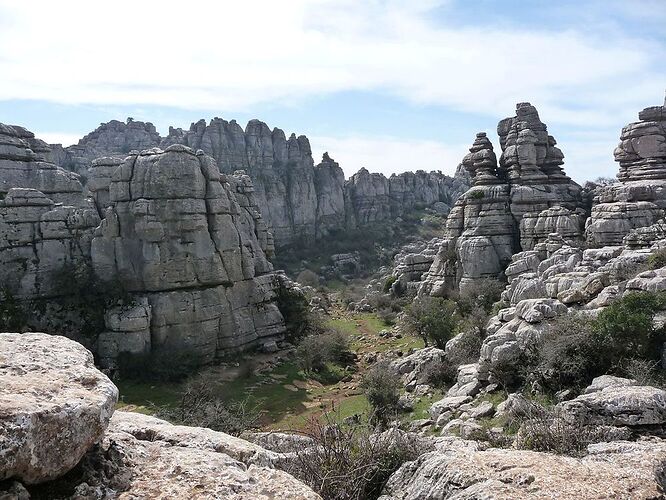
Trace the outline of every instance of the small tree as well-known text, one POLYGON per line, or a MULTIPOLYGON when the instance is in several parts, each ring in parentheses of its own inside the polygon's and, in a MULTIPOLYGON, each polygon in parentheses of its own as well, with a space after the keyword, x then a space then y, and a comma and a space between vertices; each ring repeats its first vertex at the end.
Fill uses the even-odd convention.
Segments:
POLYGON ((388 362, 382 361, 373 366, 366 374, 362 381, 361 386, 373 410, 374 419, 382 423, 386 422, 397 411, 399 398, 399 393, 398 389, 400 382, 398 375, 392 370, 388 362))
POLYGON ((433 297, 425 296, 416 298, 405 310, 404 322, 407 329, 410 333, 422 337, 426 346, 431 342, 440 349, 444 349, 446 342, 455 335, 460 318, 456 305, 453 301, 433 297))

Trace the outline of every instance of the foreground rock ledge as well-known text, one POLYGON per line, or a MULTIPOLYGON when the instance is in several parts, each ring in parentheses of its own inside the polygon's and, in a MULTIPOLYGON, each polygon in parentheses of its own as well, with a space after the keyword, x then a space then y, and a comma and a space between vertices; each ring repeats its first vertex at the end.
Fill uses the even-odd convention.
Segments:
POLYGON ((666 459, 666 442, 658 439, 639 442, 622 441, 589 445, 587 456, 581 459, 531 451, 503 449, 489 449, 485 451, 455 450, 440 450, 422 455, 415 461, 404 464, 390 479, 379 500, 484 499, 506 500, 555 498, 580 499, 652 499, 663 498, 663 464, 666 459))
POLYGON ((107 377, 95 368, 92 354, 79 344, 66 338, 39 333, 0 333, 0 480, 15 477, 30 485, 57 478, 74 467, 93 444, 99 441, 104 434, 118 398, 118 390, 107 377))

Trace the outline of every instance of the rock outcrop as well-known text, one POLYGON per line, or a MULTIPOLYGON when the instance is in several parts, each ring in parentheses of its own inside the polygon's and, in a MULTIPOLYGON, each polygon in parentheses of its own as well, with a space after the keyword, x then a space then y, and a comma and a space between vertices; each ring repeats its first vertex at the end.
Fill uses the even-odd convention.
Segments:
POLYGON ((284 499, 321 500, 311 489, 287 473, 274 467, 285 461, 284 456, 233 436, 203 428, 178 426, 149 416, 117 411, 112 415, 119 392, 109 379, 93 366, 92 354, 71 340, 50 335, 31 333, 22 334, 0 333, 0 498, 50 498, 76 499, 85 498, 175 498, 284 499))
POLYGON ((585 215, 582 189, 564 174, 562 169, 563 155, 541 121, 535 108, 528 103, 518 103, 515 117, 502 120, 497 127, 502 153, 498 163, 491 143, 485 133, 479 133, 462 164, 472 177, 473 187, 458 199, 447 220, 446 236, 421 289, 421 293, 440 295, 457 286, 462 289, 485 279, 502 279, 504 270, 510 262, 512 255, 522 250, 530 250, 553 232, 560 231, 572 240, 581 240, 585 215))
POLYGON ((221 173, 229 174, 242 169, 252 180, 256 205, 274 236, 277 246, 309 243, 326 236, 332 231, 353 228, 378 221, 392 220, 418 207, 426 207, 440 202, 446 210, 467 187, 466 179, 448 177, 439 173, 420 171, 386 177, 381 174, 366 175, 364 168, 347 182, 340 166, 326 153, 318 165, 314 165, 309 140, 304 136, 288 136, 278 128, 271 129, 260 120, 251 120, 244 130, 237 122, 215 118, 208 123, 202 120, 192 124, 188 130, 170 127, 167 137, 161 138, 152 124, 129 120, 125 123, 114 120, 103 125, 80 140, 77 145, 66 148, 54 145, 49 155, 51 159, 72 170, 86 175, 100 211, 105 208, 107 179, 114 161, 119 163, 131 150, 143 150, 158 146, 164 148, 178 144, 201 150, 214 158, 221 173))
POLYGON ((152 123, 139 121, 128 118, 125 123, 114 119, 106 123, 101 123, 99 127, 79 140, 78 144, 64 148, 60 145, 54 145, 53 151, 50 155, 50 159, 60 165, 77 173, 83 174, 95 159, 107 156, 123 157, 133 150, 142 150, 159 146, 162 139, 152 123))
POLYGON ((92 354, 77 343, 66 338, 39 333, 0 333, 0 480, 15 478, 29 484, 39 483, 57 478, 72 469, 92 446, 102 438, 118 398, 118 391, 108 378, 95 368, 92 354))
POLYGON ((620 165, 618 176, 619 183, 599 188, 595 194, 592 213, 586 224, 586 239, 589 244, 598 245, 619 245, 632 229, 649 226, 655 223, 663 216, 666 205, 666 105, 646 108, 639 113, 639 121, 625 126, 622 130, 619 144, 614 153, 615 159, 620 165))
POLYGON ((450 498, 488 498, 509 500, 547 498, 606 499, 624 498, 639 499, 660 498, 663 494, 663 462, 666 458, 666 444, 659 439, 657 442, 615 442, 590 445, 589 455, 581 459, 537 452, 505 449, 472 450, 468 448, 462 449, 436 450, 420 456, 416 461, 405 463, 389 480, 379 500, 430 500, 450 498))
POLYGON ((53 275, 66 264, 75 265, 88 259, 93 232, 100 220, 92 202, 84 196, 84 191, 78 176, 44 160, 50 149, 44 142, 36 139, 32 133, 20 127, 0 124, 0 280, 5 291, 21 298, 47 297, 61 293, 54 289, 53 275))
POLYGON ((269 242, 259 216, 254 212, 247 179, 239 172, 237 180, 221 174, 213 158, 181 145, 172 145, 165 150, 155 149, 130 154, 114 173, 109 187, 110 205, 92 243, 92 264, 98 276, 115 276, 136 297, 146 297, 151 311, 150 334, 150 350, 185 353, 201 363, 211 362, 218 353, 278 338, 284 331, 283 319, 274 301, 277 278, 264 252, 269 242))

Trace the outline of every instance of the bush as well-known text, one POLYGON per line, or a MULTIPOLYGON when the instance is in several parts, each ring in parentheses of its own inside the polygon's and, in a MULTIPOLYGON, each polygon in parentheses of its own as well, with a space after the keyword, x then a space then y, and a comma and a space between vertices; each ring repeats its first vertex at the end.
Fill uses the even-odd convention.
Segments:
POLYGON ((472 199, 476 200, 480 200, 484 198, 485 195, 483 191, 481 190, 474 190, 469 193, 469 197, 472 199))
POLYGON ((297 282, 303 285, 308 286, 315 288, 320 285, 320 279, 318 275, 314 272, 308 269, 304 269, 306 270, 301 271, 296 278, 297 282))
POLYGON ((594 322, 594 342, 601 370, 615 368, 624 360, 633 359, 659 360, 661 353, 661 349, 666 337, 663 328, 655 329, 653 325, 653 319, 656 313, 666 308, 666 292, 654 293, 643 292, 628 294, 612 304, 602 311, 594 322))
POLYGON ((204 427, 236 436, 247 430, 257 428, 260 414, 256 405, 250 404, 249 400, 234 402, 227 402, 218 397, 214 382, 209 374, 205 373, 194 377, 186 385, 177 406, 173 407, 164 406, 157 409, 156 416, 181 425, 204 427))
POLYGON ((301 293, 293 289, 280 286, 277 292, 276 300, 278 307, 284 318, 286 329, 286 339, 292 342, 295 342, 309 334, 320 332, 322 328, 320 319, 315 313, 311 312, 307 298, 301 293))
POLYGON ((346 362, 349 358, 350 352, 348 339, 343 333, 337 330, 330 330, 324 333, 314 334, 304 338, 297 347, 296 354, 299 364, 306 373, 319 372, 323 370, 327 362, 339 363, 346 362))
POLYGON ((397 430, 392 430, 379 434, 373 434, 371 428, 365 424, 346 426, 337 423, 329 414, 322 421, 312 420, 304 434, 314 442, 312 447, 297 449, 293 454, 294 458, 285 467, 287 471, 308 485, 325 500, 370 500, 377 499, 389 478, 402 464, 414 460, 427 450, 424 441, 416 439, 397 430))
POLYGON ((516 446, 521 449, 527 449, 542 452, 548 452, 572 456, 584 456, 587 452, 587 448, 589 444, 610 440, 610 433, 609 429, 578 420, 574 421, 564 420, 556 408, 547 408, 533 401, 526 408, 526 414, 516 417, 520 425, 516 438, 516 446))
POLYGON ((419 336, 423 339, 426 346, 432 343, 440 349, 444 349, 446 342, 454 336, 460 319, 454 302, 440 298, 425 296, 421 297, 417 297, 410 305, 406 307, 404 319, 406 329, 411 333, 419 336))
POLYGON ((395 282, 396 282, 398 278, 394 276, 389 276, 385 281, 383 287, 383 293, 387 293, 391 292, 392 287, 395 282))
POLYGON ((397 317, 397 313, 389 308, 384 308, 377 311, 377 315, 382 322, 386 325, 391 326, 395 324, 397 317))
POLYGON ((527 353, 526 378, 544 385, 549 389, 556 390, 573 386, 581 388, 588 384, 594 377, 611 372, 620 375, 627 375, 627 369, 638 370, 638 363, 647 362, 656 363, 660 358, 662 345, 666 337, 663 328, 655 329, 653 325, 654 314, 666 307, 666 293, 631 293, 608 306, 594 319, 582 314, 570 314, 559 317, 536 345, 527 353))
POLYGON ((398 407, 400 380, 398 376, 391 368, 387 361, 382 361, 377 363, 366 373, 361 382, 361 386, 373 410, 373 418, 382 424, 397 412, 398 407))
POLYGON ((527 354, 529 361, 524 365, 526 373, 522 373, 528 382, 536 382, 554 391, 570 387, 582 388, 590 382, 593 377, 601 368, 595 366, 596 362, 594 335, 594 320, 583 314, 579 313, 560 316, 553 322, 540 341, 527 354))
POLYGON ((654 253, 649 256, 647 262, 648 268, 652 270, 659 269, 666 266, 666 247, 658 250, 654 253))
POLYGON ((501 299, 501 294, 505 287, 504 283, 494 279, 483 279, 485 280, 476 281, 467 285, 461 293, 455 299, 461 314, 466 317, 480 310, 488 314, 492 311, 493 305, 501 299))

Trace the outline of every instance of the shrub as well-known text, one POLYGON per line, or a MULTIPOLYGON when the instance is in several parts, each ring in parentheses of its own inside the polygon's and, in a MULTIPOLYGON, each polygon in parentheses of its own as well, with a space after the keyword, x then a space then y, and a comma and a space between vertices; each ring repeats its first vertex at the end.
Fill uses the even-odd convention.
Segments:
POLYGON ((553 390, 574 386, 583 387, 595 377, 610 372, 625 376, 629 370, 645 370, 645 365, 640 368, 639 363, 650 362, 657 363, 665 337, 663 328, 655 329, 653 325, 654 314, 666 307, 666 294, 641 292, 626 295, 606 308, 594 319, 582 314, 570 314, 562 316, 554 321, 538 343, 527 353, 528 362, 524 364, 527 379, 538 382, 553 390))
POLYGON ((425 442, 394 429, 380 434, 373 434, 371 428, 365 424, 346 426, 337 423, 328 413, 323 420, 312 420, 303 434, 313 440, 313 446, 295 451, 293 459, 285 467, 287 471, 308 485, 326 500, 370 500, 377 499, 389 478, 402 464, 414 460, 428 449, 425 442))
POLYGON ((382 322, 386 325, 391 326, 395 324, 397 317, 397 313, 389 308, 384 308, 377 311, 377 315, 382 322))
POLYGON ((342 363, 349 359, 350 352, 348 339, 343 333, 337 330, 330 330, 326 332, 311 335, 304 338, 297 347, 296 352, 298 361, 302 369, 307 373, 318 372, 323 370, 327 362, 342 363))
POLYGON ((601 426, 591 425, 583 420, 570 421, 563 418, 557 408, 547 408, 533 401, 528 405, 526 414, 519 417, 520 427, 516 437, 516 446, 521 449, 527 449, 535 451, 546 452, 572 456, 584 456, 587 452, 587 448, 589 444, 610 440, 610 430, 601 426))
POLYGON ((365 375, 362 380, 361 386, 373 410, 373 418, 382 424, 397 412, 398 405, 400 380, 398 376, 391 368, 387 361, 380 361, 373 366, 365 375))
POLYGON ((320 279, 318 275, 314 272, 308 269, 304 269, 306 270, 301 271, 296 278, 297 282, 303 285, 308 286, 315 288, 320 285, 320 279))
POLYGON ((485 280, 476 281, 467 285, 455 300, 462 315, 467 316, 479 311, 483 311, 487 314, 491 312, 494 304, 500 300, 501 294, 505 287, 504 283, 494 279, 483 279, 485 280))
POLYGON ((472 199, 477 200, 483 199, 485 195, 483 191, 481 190, 474 190, 469 193, 469 197, 472 199))
POLYGON ((284 318, 286 329, 286 339, 294 343, 307 335, 318 332, 322 330, 320 319, 315 313, 311 312, 307 298, 301 293, 293 289, 280 286, 277 292, 276 300, 278 307, 284 318))
POLYGON ((235 402, 227 402, 218 397, 214 382, 209 373, 203 373, 192 378, 186 385, 176 406, 172 407, 164 406, 157 409, 156 416, 181 425, 204 427, 238 436, 247 430, 257 428, 260 415, 257 406, 250 403, 248 399, 235 402))
POLYGON ((656 313, 666 308, 666 293, 653 293, 644 292, 628 294, 612 304, 602 311, 594 322, 594 342, 601 369, 610 369, 618 366, 623 359, 640 359, 655 360, 659 359, 665 337, 663 328, 655 329, 653 325, 653 319, 656 313))
POLYGON ((666 266, 666 247, 658 250, 654 253, 649 256, 647 262, 648 268, 652 270, 658 269, 666 266))
POLYGON ((594 321, 588 316, 579 313, 560 316, 553 322, 538 344, 534 345, 527 355, 529 361, 523 365, 526 373, 522 374, 526 380, 539 383, 550 389, 555 391, 572 386, 579 387, 586 385, 600 368, 595 367, 596 361, 594 342, 594 321))
POLYGON ((395 282, 396 282, 398 278, 394 276, 391 276, 387 277, 384 283, 383 288, 384 293, 387 293, 391 292, 392 287, 395 282))
POLYGON ((431 342, 440 349, 444 349, 446 342, 454 336, 460 319, 454 302, 440 298, 424 296, 422 297, 417 297, 410 305, 406 307, 404 319, 406 328, 409 332, 422 337, 426 346, 431 342))

